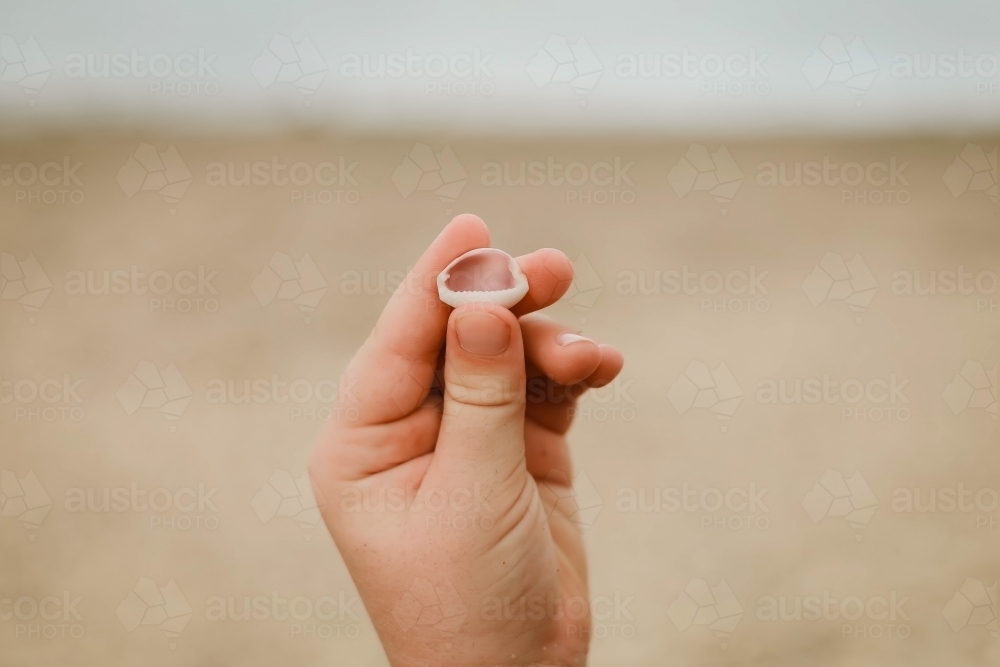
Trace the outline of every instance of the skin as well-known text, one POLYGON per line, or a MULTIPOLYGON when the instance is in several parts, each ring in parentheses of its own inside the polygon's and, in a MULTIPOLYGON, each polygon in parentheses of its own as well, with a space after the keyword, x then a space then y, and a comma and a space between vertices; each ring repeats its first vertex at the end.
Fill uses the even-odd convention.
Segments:
POLYGON ((348 567, 392 666, 585 665, 590 633, 586 559, 579 529, 569 516, 576 510, 569 485, 572 473, 566 436, 577 399, 587 388, 607 385, 620 372, 624 358, 615 348, 582 338, 567 343, 562 334, 575 332, 535 312, 557 301, 572 283, 572 264, 560 251, 545 248, 516 259, 529 281, 529 294, 511 310, 490 304, 471 304, 454 310, 437 299, 436 275, 461 253, 490 245, 488 227, 475 215, 457 216, 430 245, 386 307, 370 335, 348 365, 331 420, 313 449, 309 468, 317 497, 325 500, 324 519, 348 567))

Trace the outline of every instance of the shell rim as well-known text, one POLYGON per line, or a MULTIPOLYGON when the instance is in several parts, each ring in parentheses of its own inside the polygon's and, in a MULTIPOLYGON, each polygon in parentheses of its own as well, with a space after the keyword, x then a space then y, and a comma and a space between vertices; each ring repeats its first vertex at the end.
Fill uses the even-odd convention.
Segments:
POLYGON ((441 301, 455 308, 468 303, 481 302, 494 303, 509 308, 519 302, 527 293, 529 287, 526 277, 513 257, 502 250, 490 247, 473 249, 464 253, 450 262, 438 275, 437 280, 438 293, 441 301), (500 253, 508 259, 508 269, 511 273, 515 283, 512 287, 501 290, 454 291, 445 284, 450 277, 450 272, 454 265, 466 258, 484 253, 500 253))

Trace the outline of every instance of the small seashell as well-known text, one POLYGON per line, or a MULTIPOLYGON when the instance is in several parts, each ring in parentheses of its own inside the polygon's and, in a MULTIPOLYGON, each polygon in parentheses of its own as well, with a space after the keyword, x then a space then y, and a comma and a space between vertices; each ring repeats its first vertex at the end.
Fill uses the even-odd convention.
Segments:
POLYGON ((506 253, 496 248, 480 248, 466 253, 452 261, 437 277, 438 290, 441 301, 456 308, 464 304, 478 302, 487 302, 510 308, 519 302, 529 290, 528 282, 516 261, 506 253))

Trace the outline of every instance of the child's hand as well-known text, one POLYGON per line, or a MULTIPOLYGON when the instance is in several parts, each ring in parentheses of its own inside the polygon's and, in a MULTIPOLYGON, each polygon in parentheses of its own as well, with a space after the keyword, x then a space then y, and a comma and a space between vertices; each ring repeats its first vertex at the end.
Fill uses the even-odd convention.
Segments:
POLYGON ((331 422, 314 449, 310 469, 317 492, 325 501, 325 520, 349 568, 393 666, 585 665, 589 634, 586 558, 578 528, 566 517, 573 500, 555 502, 572 477, 566 436, 577 398, 587 388, 608 384, 622 368, 623 357, 616 349, 576 336, 567 328, 532 312, 552 304, 568 290, 574 271, 561 252, 547 248, 516 259, 531 285, 527 295, 512 311, 487 303, 452 309, 438 300, 435 282, 438 273, 460 254, 490 244, 489 232, 479 217, 464 215, 453 219, 426 251, 386 307, 370 336, 349 364, 331 422), (438 381, 443 357, 443 393, 438 381))

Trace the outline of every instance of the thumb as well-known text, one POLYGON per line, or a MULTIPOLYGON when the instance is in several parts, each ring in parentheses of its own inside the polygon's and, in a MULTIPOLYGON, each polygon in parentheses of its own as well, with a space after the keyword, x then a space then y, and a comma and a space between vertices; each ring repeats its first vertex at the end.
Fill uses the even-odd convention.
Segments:
POLYGON ((516 317, 506 308, 487 302, 463 305, 452 312, 448 324, 444 374, 445 385, 442 420, 435 455, 434 468, 455 482, 472 479, 485 484, 514 478, 518 468, 524 468, 525 367, 521 331, 516 317))

